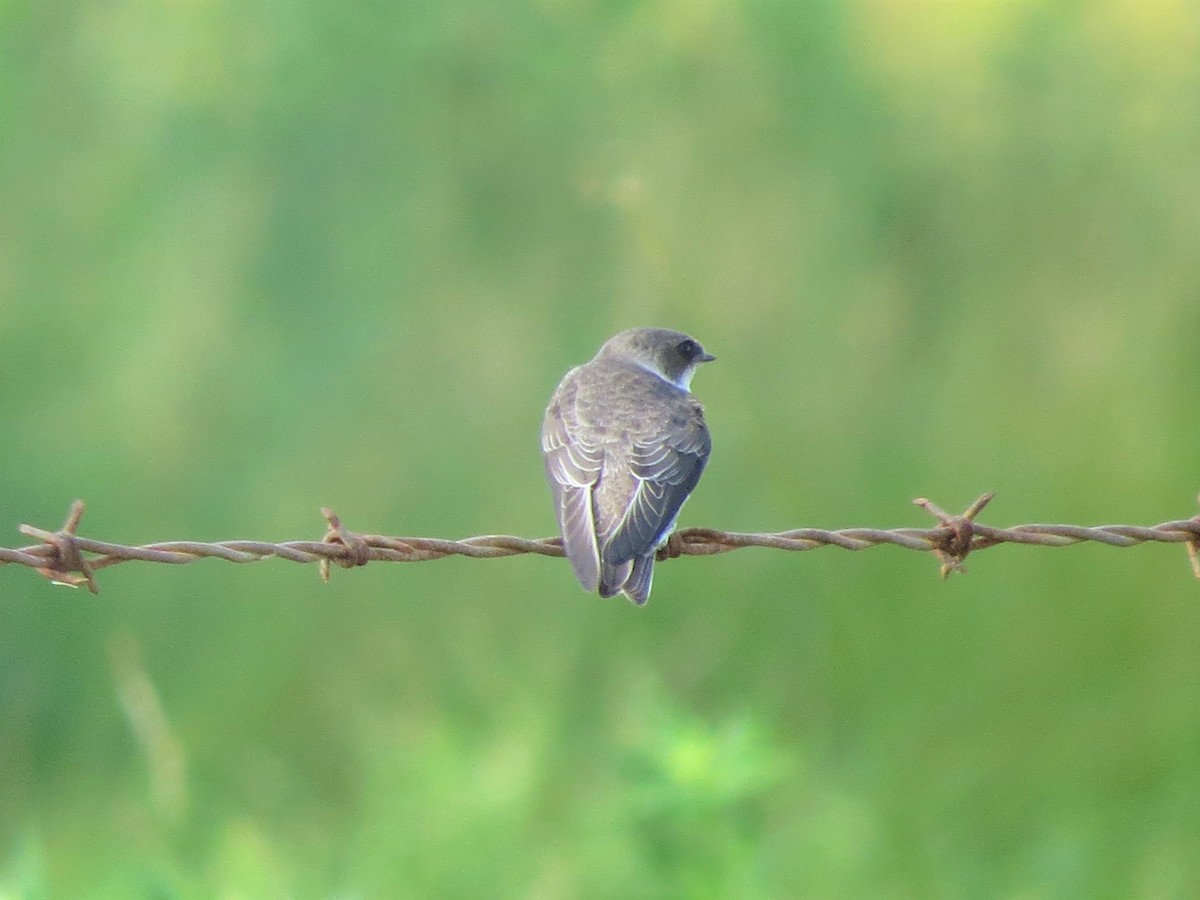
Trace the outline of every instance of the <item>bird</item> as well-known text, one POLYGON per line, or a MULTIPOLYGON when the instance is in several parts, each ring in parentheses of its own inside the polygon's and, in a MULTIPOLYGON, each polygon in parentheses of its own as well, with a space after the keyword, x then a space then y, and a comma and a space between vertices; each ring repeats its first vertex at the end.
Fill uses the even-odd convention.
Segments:
POLYGON ((541 432, 541 446, 565 553, 582 588, 606 598, 622 593, 637 606, 645 605, 650 595, 655 555, 673 531, 681 507, 695 488, 709 459, 712 444, 702 405, 689 388, 698 365, 715 359, 697 340, 682 332, 658 328, 635 328, 618 333, 606 341, 592 360, 569 371, 559 383, 546 409, 541 432))

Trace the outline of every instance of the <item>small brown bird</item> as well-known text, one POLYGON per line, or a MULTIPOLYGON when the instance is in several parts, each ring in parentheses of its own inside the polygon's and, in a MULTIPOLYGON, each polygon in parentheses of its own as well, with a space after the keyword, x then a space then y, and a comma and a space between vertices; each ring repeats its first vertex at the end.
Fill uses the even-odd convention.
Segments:
POLYGON ((567 372, 556 390, 544 415, 541 444, 565 552, 582 587, 608 598, 622 591, 634 604, 644 605, 650 594, 655 554, 673 531, 679 511, 698 482, 710 454, 711 442, 701 403, 689 392, 690 382, 698 364, 715 359, 696 340, 681 332, 641 327, 619 333, 607 341, 591 361, 567 372))

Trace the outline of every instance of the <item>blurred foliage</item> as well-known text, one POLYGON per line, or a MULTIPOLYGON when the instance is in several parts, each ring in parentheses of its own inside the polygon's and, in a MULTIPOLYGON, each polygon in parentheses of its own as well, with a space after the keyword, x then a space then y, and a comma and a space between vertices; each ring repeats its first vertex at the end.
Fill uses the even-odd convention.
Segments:
MULTIPOLYGON (((356 530, 446 536, 553 529, 535 436, 555 381, 619 328, 652 323, 694 332, 721 360, 695 380, 714 434, 715 456, 683 522, 735 529, 926 524, 912 496, 960 509, 986 488, 999 492, 986 521, 1150 522, 1190 515, 1196 488, 1195 346, 1200 327, 1200 13, 1181 0, 800 3, 560 0, 343 5, 251 2, 61 4, 15 0, 0 8, 0 523, 56 525, 76 495, 89 502, 81 533, 114 540, 319 537, 326 504, 356 530)), ((647 609, 581 595, 565 566, 542 558, 370 566, 319 584, 312 566, 128 565, 101 573, 101 598, 49 586, 27 570, 0 569, 0 897, 1184 897, 1200 879, 1200 604, 1180 549, 1007 548, 973 557, 969 576, 938 582, 934 561, 899 551, 737 554, 664 563, 647 609)))

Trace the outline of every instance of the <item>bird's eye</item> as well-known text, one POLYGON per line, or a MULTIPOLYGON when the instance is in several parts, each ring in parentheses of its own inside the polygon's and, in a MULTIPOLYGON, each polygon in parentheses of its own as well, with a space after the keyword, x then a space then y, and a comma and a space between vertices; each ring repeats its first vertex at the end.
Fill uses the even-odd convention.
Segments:
POLYGON ((699 353, 699 346, 694 340, 686 339, 677 345, 678 352, 686 359, 691 359, 699 353))

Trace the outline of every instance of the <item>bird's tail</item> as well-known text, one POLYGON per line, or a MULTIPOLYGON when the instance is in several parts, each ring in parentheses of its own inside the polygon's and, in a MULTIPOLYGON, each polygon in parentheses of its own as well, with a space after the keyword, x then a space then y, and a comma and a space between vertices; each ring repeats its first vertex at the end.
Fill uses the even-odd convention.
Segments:
POLYGON ((598 589, 600 596, 604 598, 612 597, 621 592, 629 579, 635 562, 628 560, 619 564, 613 564, 602 558, 601 562, 598 589))
POLYGON ((635 605, 644 605, 649 597, 653 573, 654 551, 648 554, 616 565, 602 563, 599 584, 599 593, 601 597, 609 598, 623 591, 635 605))
POLYGON ((623 588, 625 595, 635 604, 641 606, 647 602, 651 588, 655 555, 653 551, 648 554, 634 560, 632 570, 623 588))

